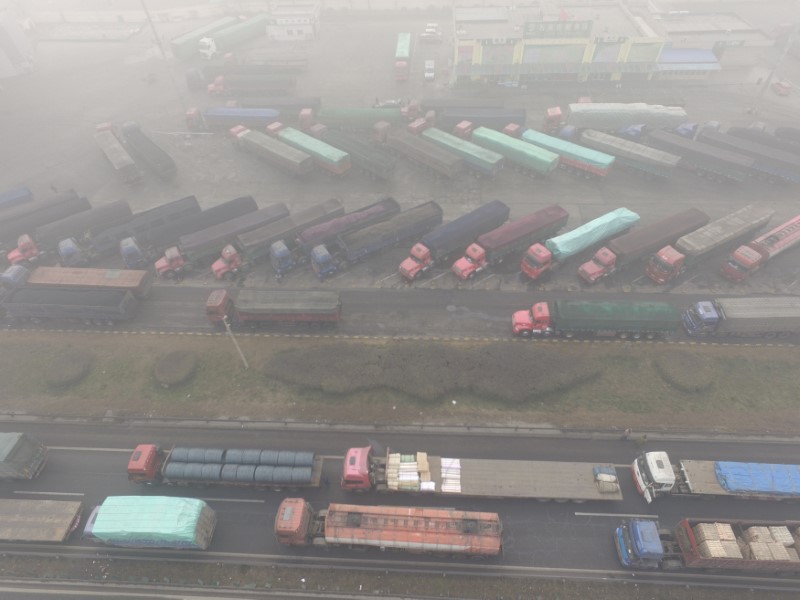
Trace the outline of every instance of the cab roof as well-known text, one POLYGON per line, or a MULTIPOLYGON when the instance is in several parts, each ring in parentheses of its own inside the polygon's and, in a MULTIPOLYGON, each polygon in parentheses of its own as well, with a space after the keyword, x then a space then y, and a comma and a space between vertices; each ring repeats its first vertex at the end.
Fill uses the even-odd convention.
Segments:
POLYGON ((655 483, 661 485, 673 485, 675 482, 675 474, 672 468, 668 454, 663 451, 655 451, 646 453, 647 466, 655 483))

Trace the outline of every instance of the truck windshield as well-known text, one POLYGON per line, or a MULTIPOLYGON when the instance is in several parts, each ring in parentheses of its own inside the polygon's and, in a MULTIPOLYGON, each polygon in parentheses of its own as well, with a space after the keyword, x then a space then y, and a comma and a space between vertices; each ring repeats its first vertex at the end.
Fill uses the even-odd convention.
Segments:
POLYGON ((737 271, 744 273, 746 273, 748 269, 735 260, 729 260, 727 264, 732 268, 737 271))
POLYGON ((523 259, 526 264, 532 267, 537 268, 541 268, 543 265, 539 262, 537 257, 531 253, 526 253, 523 259))
POLYGON ((648 467, 647 462, 643 455, 636 458, 636 462, 645 484, 650 486, 653 482, 653 477, 648 467))
POLYGON ((659 256, 657 255, 652 258, 652 263, 656 269, 663 273, 669 273, 672 269, 672 265, 665 261, 659 256))

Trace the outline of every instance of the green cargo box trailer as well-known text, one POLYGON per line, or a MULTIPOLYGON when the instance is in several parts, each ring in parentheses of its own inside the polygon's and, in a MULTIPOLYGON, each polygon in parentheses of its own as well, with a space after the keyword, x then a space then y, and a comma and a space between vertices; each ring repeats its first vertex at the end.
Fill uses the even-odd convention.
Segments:
POLYGON ((421 136, 425 139, 461 158, 468 165, 476 170, 481 174, 492 177, 497 174, 503 165, 503 155, 435 128, 428 128, 422 132, 421 136))
POLYGON ((541 148, 486 127, 479 127, 473 131, 472 141, 478 145, 503 155, 506 160, 525 170, 535 174, 545 175, 550 173, 558 167, 559 161, 559 156, 551 151, 541 148))

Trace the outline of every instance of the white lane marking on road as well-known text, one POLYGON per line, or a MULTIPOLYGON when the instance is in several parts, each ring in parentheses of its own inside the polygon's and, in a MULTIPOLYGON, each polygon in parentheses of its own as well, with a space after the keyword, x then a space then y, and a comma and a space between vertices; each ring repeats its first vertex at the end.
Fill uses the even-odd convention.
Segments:
POLYGON ((32 491, 16 490, 12 493, 18 494, 35 495, 49 495, 72 496, 83 496, 86 494, 82 493, 56 492, 32 491))
POLYGON ((238 499, 216 498, 200 498, 207 502, 221 502, 244 503, 265 503, 267 500, 245 499, 238 499))
POLYGON ((134 450, 131 448, 127 449, 113 448, 106 448, 84 447, 70 447, 48 446, 49 450, 70 451, 80 451, 103 452, 109 452, 130 453, 134 450))
POLYGON ((574 512, 575 516, 591 516, 604 517, 627 518, 636 518, 659 519, 658 515, 642 514, 635 514, 613 513, 592 513, 574 512))

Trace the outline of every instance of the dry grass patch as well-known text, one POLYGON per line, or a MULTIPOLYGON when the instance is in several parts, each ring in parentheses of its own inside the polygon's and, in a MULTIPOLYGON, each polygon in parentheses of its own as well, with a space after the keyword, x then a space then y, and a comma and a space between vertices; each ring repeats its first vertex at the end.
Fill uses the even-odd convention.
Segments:
POLYGON ((699 394, 709 391, 714 383, 715 364, 706 357, 693 352, 665 352, 655 357, 653 362, 655 369, 661 378, 669 385, 679 391, 690 394, 699 394))
POLYGON ((160 385, 166 388, 173 387, 187 382, 194 376, 197 369, 198 361, 196 353, 185 350, 178 350, 159 357, 156 361, 154 368, 154 378, 160 385))
POLYGON ((50 388, 59 389, 59 390, 67 388, 76 384, 83 380, 91 371, 95 363, 95 357, 92 353, 70 349, 58 355, 58 356, 48 363, 44 373, 44 377, 45 381, 50 388))

